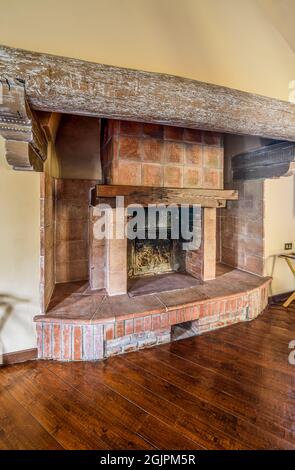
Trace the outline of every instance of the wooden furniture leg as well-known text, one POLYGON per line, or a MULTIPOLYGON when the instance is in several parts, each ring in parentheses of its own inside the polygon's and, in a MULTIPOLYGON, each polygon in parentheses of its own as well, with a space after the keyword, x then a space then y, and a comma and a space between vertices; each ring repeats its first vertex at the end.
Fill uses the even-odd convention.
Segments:
POLYGON ((295 292, 293 292, 283 304, 283 305, 286 309, 295 299, 295 292))

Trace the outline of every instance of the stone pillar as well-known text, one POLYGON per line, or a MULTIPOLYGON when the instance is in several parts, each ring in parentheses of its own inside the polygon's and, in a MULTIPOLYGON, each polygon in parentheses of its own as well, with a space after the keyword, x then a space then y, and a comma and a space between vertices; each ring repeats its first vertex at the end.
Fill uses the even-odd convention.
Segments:
POLYGON ((206 281, 216 278, 216 208, 204 208, 203 215, 203 271, 202 280, 206 281))
POLYGON ((193 276, 201 281, 204 281, 214 279, 216 275, 216 250, 217 246, 216 235, 216 208, 202 208, 202 220, 201 224, 202 236, 201 247, 197 250, 188 251, 186 257, 186 271, 193 276))
POLYGON ((125 229, 126 213, 125 209, 110 209, 106 211, 106 289, 109 295, 127 294, 127 238, 125 234, 125 229))

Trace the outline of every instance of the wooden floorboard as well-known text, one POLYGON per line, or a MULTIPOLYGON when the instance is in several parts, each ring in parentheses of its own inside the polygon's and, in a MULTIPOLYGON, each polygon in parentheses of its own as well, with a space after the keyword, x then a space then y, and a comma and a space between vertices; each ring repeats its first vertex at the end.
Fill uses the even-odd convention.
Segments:
POLYGON ((262 315, 252 322, 242 323, 199 336, 94 363, 60 363, 49 361, 34 361, 13 366, 5 366, 0 369, 0 449, 295 449, 295 366, 288 364, 289 342, 295 338, 295 305, 286 310, 279 305, 272 305, 262 315))

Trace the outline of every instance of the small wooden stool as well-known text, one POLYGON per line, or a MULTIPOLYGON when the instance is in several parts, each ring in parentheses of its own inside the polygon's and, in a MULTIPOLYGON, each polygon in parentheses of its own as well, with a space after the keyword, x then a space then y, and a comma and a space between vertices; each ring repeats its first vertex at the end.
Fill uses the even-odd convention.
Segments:
MULTIPOLYGON (((290 269, 294 276, 295 278, 295 264, 294 266, 295 258, 295 253, 291 253, 293 254, 285 254, 279 255, 280 258, 284 258, 286 261, 290 269), (293 259, 293 263, 292 261, 293 259)), ((295 299, 295 290, 288 298, 284 303, 283 306, 287 308, 295 299)))

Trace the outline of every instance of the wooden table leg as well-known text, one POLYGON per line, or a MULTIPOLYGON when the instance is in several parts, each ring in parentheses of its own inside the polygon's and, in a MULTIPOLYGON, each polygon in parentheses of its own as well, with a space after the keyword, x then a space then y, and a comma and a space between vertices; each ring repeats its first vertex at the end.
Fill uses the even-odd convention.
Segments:
POLYGON ((287 308, 295 299, 295 292, 293 292, 283 304, 283 306, 287 308))

